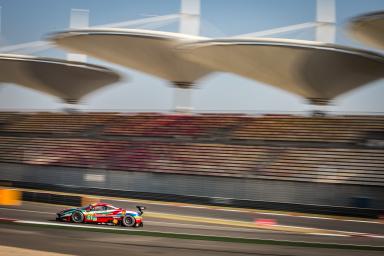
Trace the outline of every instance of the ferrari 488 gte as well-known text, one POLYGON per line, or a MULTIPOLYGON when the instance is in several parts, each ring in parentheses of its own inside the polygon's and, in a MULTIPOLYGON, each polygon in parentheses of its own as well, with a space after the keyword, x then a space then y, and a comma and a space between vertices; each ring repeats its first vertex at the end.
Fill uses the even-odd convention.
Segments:
POLYGON ((93 223, 98 224, 100 223, 114 225, 120 225, 128 227, 143 227, 143 221, 142 217, 145 207, 140 206, 136 206, 139 211, 129 211, 125 209, 116 207, 106 203, 96 203, 83 207, 66 209, 59 212, 57 214, 56 220, 77 223, 93 223))

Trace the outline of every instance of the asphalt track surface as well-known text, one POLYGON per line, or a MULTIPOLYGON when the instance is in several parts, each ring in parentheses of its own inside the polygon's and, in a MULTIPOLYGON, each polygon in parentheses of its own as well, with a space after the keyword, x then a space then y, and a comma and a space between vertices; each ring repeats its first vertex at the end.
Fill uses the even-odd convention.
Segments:
MULTIPOLYGON (((284 213, 268 212, 260 212, 255 210, 237 209, 145 201, 119 200, 102 200, 119 207, 134 209, 136 204, 148 207, 144 216, 145 227, 141 230, 236 237, 327 243, 384 246, 384 224, 374 220, 366 220, 326 218, 308 215, 291 216, 284 213), (273 226, 258 225, 254 222, 261 219, 274 219, 280 227, 298 227, 298 229, 273 229, 273 226), (377 237, 355 235, 351 236, 334 236, 339 232, 354 232, 377 235, 377 237), (322 234, 303 232, 302 228, 313 228, 327 231, 322 234)), ((79 255, 103 255, 112 253, 122 253, 132 255, 220 255, 347 255, 379 255, 380 252, 362 251, 348 251, 337 249, 306 248, 294 247, 248 244, 240 244, 223 242, 188 240, 170 238, 150 237, 68 230, 0 224, 0 245, 51 252, 79 255)), ((27 202, 23 202, 21 206, 0 206, 0 218, 9 218, 21 220, 55 223, 55 213, 66 206, 27 202)), ((104 225, 94 225, 103 228, 111 228, 104 225)))

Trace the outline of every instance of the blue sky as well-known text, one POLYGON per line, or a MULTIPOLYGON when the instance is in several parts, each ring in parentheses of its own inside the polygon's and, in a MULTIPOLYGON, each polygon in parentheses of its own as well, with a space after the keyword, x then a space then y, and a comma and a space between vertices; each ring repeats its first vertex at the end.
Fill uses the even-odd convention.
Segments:
MULTIPOLYGON (((41 40, 47 33, 68 28, 71 9, 88 9, 90 13, 89 21, 91 26, 130 20, 140 19, 145 17, 178 13, 180 9, 180 0, 27 0, 0 0, 1 12, 1 24, 0 47, 33 41, 41 40)), ((314 21, 316 10, 316 0, 201 0, 201 23, 200 34, 209 37, 220 37, 231 36, 305 22, 314 21)), ((260 83, 234 75, 221 73, 212 75, 202 80, 192 94, 192 104, 196 111, 212 111, 257 112, 304 111, 310 108, 302 98, 260 83)), ((118 110, 134 111, 139 110, 171 110, 173 106, 174 89, 165 81, 133 70, 111 66, 124 76, 123 81, 89 95, 82 102, 80 109, 118 110)), ((328 109, 336 111, 384 112, 384 81, 378 81, 338 97, 328 109)), ((16 85, 2 84, 0 88, 0 109, 20 108, 25 109, 59 109, 64 106, 54 98, 16 85)), ((351 17, 364 13, 384 9, 384 0, 336 0, 337 20, 337 32, 336 43, 370 49, 348 37, 345 31, 345 25, 351 17)), ((275 35, 277 37, 314 40, 314 29, 307 29, 293 32, 275 35)), ((66 58, 65 52, 57 49, 35 52, 33 55, 66 58)), ((157 30, 178 32, 178 22, 157 29, 157 30)), ((105 65, 110 64, 91 59, 90 62, 105 65)))

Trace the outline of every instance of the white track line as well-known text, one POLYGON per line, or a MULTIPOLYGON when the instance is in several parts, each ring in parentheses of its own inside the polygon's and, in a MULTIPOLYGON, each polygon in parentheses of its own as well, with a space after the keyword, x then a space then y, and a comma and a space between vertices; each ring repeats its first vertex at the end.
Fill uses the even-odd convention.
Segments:
POLYGON ((350 237, 350 235, 339 234, 327 233, 307 233, 310 235, 321 236, 325 236, 340 237, 350 237))

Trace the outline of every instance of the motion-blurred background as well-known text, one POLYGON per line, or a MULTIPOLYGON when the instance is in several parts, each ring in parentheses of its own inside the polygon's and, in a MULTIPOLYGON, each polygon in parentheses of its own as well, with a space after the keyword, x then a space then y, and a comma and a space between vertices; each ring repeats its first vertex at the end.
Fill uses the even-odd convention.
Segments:
POLYGON ((27 254, 56 253, 81 255, 130 252, 143 255, 166 254, 242 255, 246 254, 291 255, 346 255, 379 254, 384 248, 384 114, 384 58, 382 54, 384 47, 384 2, 379 0, 237 0, 149 0, 133 1, 0 0, 0 186, 0 250, 6 254, 21 253, 27 254), (107 202, 120 207, 134 208, 138 204, 147 206, 142 233, 126 235, 127 229, 116 228, 117 234, 109 234, 110 227, 95 226, 100 232, 51 229, 56 212, 68 206, 79 206, 98 201, 107 202), (309 246, 321 248, 317 250, 305 249, 309 246))

